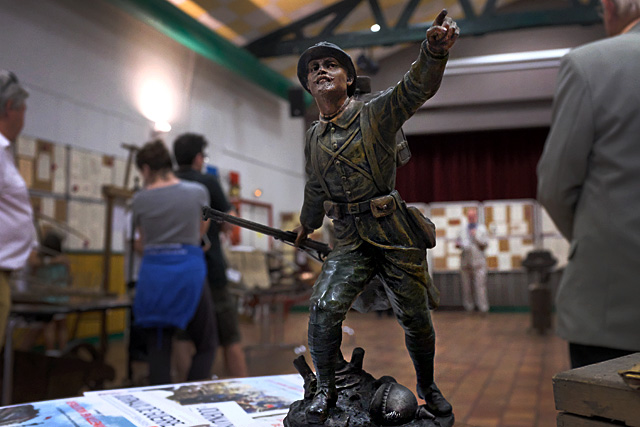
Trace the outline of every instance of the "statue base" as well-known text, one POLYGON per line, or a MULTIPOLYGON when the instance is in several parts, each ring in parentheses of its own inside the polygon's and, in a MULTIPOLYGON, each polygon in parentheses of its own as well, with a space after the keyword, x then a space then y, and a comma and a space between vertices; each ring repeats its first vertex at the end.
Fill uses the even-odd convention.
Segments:
POLYGON ((361 368, 365 350, 357 348, 353 351, 351 362, 346 362, 340 354, 341 361, 336 370, 336 385, 338 397, 335 407, 330 408, 327 420, 321 424, 309 424, 306 419, 306 411, 314 396, 316 388, 316 377, 302 355, 294 361, 294 365, 304 380, 305 399, 293 403, 284 421, 284 427, 376 427, 389 426, 412 427, 451 427, 454 423, 454 414, 452 413, 444 417, 435 417, 422 406, 418 407, 416 398, 411 391, 396 382, 394 378, 387 376, 376 379, 361 368))

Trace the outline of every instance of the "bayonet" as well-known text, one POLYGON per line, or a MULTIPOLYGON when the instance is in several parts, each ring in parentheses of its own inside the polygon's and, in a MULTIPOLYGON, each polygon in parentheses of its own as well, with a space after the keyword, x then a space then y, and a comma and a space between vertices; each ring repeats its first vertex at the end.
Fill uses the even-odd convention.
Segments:
POLYGON ((220 222, 227 222, 234 225, 260 233, 270 236, 278 240, 304 251, 312 257, 322 262, 331 251, 331 248, 325 243, 307 238, 298 246, 294 245, 298 234, 292 231, 285 231, 231 215, 215 209, 205 206, 203 209, 203 215, 204 219, 213 219, 220 222))

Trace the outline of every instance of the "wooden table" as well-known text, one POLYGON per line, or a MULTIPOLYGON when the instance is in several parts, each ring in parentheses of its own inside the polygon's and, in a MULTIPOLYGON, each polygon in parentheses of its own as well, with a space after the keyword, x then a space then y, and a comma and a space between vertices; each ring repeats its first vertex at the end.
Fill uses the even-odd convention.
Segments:
POLYGON ((285 317, 292 304, 309 300, 312 288, 306 284, 290 285, 278 285, 267 288, 248 288, 232 286, 228 288, 230 293, 239 299, 243 299, 245 304, 254 306, 255 312, 255 317, 260 326, 260 340, 257 345, 245 346, 245 350, 277 348, 294 348, 300 344, 290 344, 284 343, 284 331, 285 317))
POLYGON ((553 385, 556 408, 560 411, 557 420, 557 426, 568 427, 600 427, 626 425, 630 427, 640 427, 640 390, 634 390, 623 381, 617 371, 629 369, 640 362, 640 352, 631 355, 559 373, 553 377, 553 385))
POLYGON ((70 295, 68 301, 57 303, 47 303, 40 297, 39 301, 34 294, 14 294, 6 331, 2 387, 2 405, 7 405, 11 403, 13 383, 13 332, 16 327, 29 324, 37 316, 53 316, 57 314, 65 314, 95 312, 103 313, 101 325, 100 344, 98 351, 100 355, 105 356, 108 341, 106 319, 106 312, 112 309, 130 309, 132 302, 128 296, 91 295, 70 295))

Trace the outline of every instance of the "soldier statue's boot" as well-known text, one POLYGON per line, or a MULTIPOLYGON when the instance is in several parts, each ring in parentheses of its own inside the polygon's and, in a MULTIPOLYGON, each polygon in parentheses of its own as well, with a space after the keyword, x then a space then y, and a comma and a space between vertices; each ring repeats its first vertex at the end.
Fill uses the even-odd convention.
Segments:
POLYGON ((337 399, 337 393, 335 387, 323 386, 319 386, 317 391, 306 411, 306 419, 309 424, 323 424, 327 418, 331 407, 335 406, 337 399))
POLYGON ((330 408, 335 406, 337 399, 336 381, 335 377, 336 367, 340 346, 342 330, 340 324, 335 322, 330 327, 324 322, 315 322, 322 313, 312 307, 308 331, 310 352, 316 369, 317 381, 317 391, 306 411, 306 419, 309 424, 323 424, 328 417, 330 408))
POLYGON ((424 389, 418 386, 418 393, 419 397, 425 400, 428 411, 438 416, 446 416, 452 413, 452 406, 444 397, 439 389, 433 381, 432 384, 424 389))
POLYGON ((422 333, 407 332, 406 337, 406 344, 415 368, 417 379, 417 387, 418 397, 425 400, 426 404, 426 409, 431 413, 437 416, 446 416, 451 414, 453 410, 452 406, 444 397, 434 381, 435 334, 432 328, 428 328, 431 329, 422 333))

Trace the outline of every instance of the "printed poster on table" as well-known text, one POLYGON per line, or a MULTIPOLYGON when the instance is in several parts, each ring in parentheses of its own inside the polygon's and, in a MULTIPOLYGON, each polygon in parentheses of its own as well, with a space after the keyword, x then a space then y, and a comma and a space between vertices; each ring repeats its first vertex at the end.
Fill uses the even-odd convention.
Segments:
POLYGON ((119 410, 98 397, 89 397, 82 397, 54 400, 16 405, 0 408, 0 426, 15 427, 40 426, 61 426, 92 427, 100 426, 117 427, 151 427, 150 423, 134 423, 125 416, 119 410))
POLYGON ((206 420, 213 427, 256 427, 255 421, 235 402, 219 402, 217 403, 208 403, 192 405, 185 407, 189 410, 197 414, 206 420))
POLYGON ((116 408, 129 419, 133 420, 138 425, 144 425, 162 427, 193 427, 208 426, 211 424, 205 419, 196 413, 164 399, 156 393, 149 393, 129 390, 121 392, 98 394, 99 395, 91 394, 91 397, 97 397, 107 402, 116 408))
POLYGON ((96 395, 106 398, 124 394, 139 398, 152 399, 156 402, 165 401, 158 406, 174 407, 174 405, 194 412, 216 426, 228 425, 237 427, 262 425, 267 426, 273 425, 274 419, 283 418, 294 401, 302 399, 304 391, 302 378, 297 374, 286 375, 242 378, 196 382, 130 389, 85 392, 86 395, 96 395))

